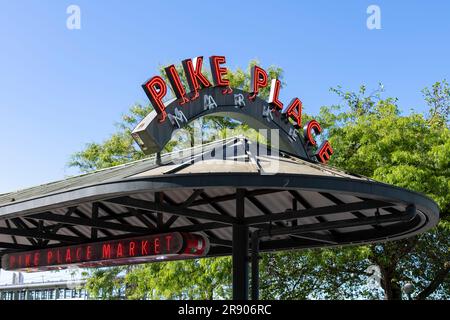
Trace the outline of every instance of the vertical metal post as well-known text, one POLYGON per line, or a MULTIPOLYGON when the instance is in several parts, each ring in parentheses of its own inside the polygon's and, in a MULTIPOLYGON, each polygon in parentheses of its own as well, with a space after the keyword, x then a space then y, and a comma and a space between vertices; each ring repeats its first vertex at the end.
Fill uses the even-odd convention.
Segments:
POLYGON ((161 165, 161 153, 159 152, 157 153, 156 154, 156 161, 155 161, 157 165, 161 165))
POLYGON ((259 236, 257 230, 252 233, 251 243, 252 247, 251 266, 252 267, 251 272, 252 281, 251 284, 251 299, 254 300, 259 300, 259 236))
MULTIPOLYGON (((248 226, 243 224, 233 224, 232 230, 233 230, 232 256, 233 268, 233 300, 248 300, 248 290, 249 286, 248 271, 248 249, 249 245, 248 240, 249 237, 248 226)), ((244 218, 245 214, 245 190, 241 189, 236 190, 237 195, 236 200, 236 217, 238 220, 244 218)))

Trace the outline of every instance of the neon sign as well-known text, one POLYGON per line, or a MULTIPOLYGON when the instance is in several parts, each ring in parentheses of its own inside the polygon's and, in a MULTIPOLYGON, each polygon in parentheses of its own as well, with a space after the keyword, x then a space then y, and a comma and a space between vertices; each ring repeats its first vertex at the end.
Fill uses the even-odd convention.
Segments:
POLYGON ((170 139, 174 131, 186 125, 199 117, 211 114, 229 116, 248 124, 253 129, 278 129, 281 133, 280 149, 302 157, 324 163, 328 161, 333 154, 333 150, 329 142, 325 140, 319 147, 314 137, 322 132, 320 125, 315 119, 303 125, 302 118, 302 102, 298 97, 293 98, 286 107, 279 99, 281 84, 280 79, 270 79, 266 71, 259 66, 253 66, 251 70, 250 92, 245 92, 239 89, 231 88, 227 76, 226 58, 222 56, 213 56, 209 57, 212 84, 203 71, 203 56, 181 61, 188 88, 183 85, 180 75, 173 64, 163 69, 176 99, 165 103, 164 100, 168 91, 168 86, 161 76, 155 76, 146 81, 142 86, 154 109, 147 117, 143 119, 133 131, 132 136, 146 154, 157 152, 161 151, 170 139), (270 93, 268 101, 263 100, 259 96, 261 90, 270 84, 270 93))
POLYGON ((63 247, 59 247, 7 254, 2 257, 2 268, 6 270, 43 271, 64 269, 72 266, 85 267, 97 267, 140 263, 201 257, 207 254, 209 247, 208 239, 198 234, 194 234, 174 232, 126 239, 91 243, 63 247))

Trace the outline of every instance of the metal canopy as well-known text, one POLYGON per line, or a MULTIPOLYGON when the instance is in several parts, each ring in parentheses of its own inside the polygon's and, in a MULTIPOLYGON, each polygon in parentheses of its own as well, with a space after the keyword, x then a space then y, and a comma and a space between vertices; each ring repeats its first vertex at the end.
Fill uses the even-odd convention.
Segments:
POLYGON ((9 250, 20 250, 53 245, 91 241, 94 235, 97 240, 172 230, 205 231, 212 241, 211 255, 231 253, 231 225, 237 223, 249 225, 252 230, 262 230, 261 250, 268 250, 350 244, 403 238, 424 231, 438 222, 438 209, 435 203, 423 195, 293 157, 283 153, 279 155, 252 155, 249 150, 252 143, 243 138, 232 138, 210 144, 163 155, 159 165, 154 157, 143 160, 0 196, 0 247, 9 250), (245 215, 241 218, 236 217, 236 198, 241 189, 245 215), (418 209, 410 215, 406 210, 409 205, 418 209))
MULTIPOLYGON (((233 241, 248 247, 249 232, 259 241, 251 247, 265 251, 360 244, 405 238, 422 232, 436 225, 439 218, 438 207, 433 201, 421 194, 375 181, 267 148, 240 136, 126 164, 7 194, 0 195, 0 256, 8 252, 122 238, 138 235, 177 231, 202 232, 210 239, 211 247, 208 256, 232 255, 233 241)), ((247 262, 236 259, 236 269, 247 262)), ((236 290, 244 290, 237 285, 236 290)))

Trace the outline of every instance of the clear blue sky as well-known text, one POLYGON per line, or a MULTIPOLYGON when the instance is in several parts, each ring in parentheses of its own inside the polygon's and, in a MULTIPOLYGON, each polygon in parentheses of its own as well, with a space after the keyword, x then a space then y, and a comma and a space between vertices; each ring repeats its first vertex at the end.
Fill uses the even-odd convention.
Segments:
POLYGON ((159 65, 175 63, 192 56, 217 54, 226 56, 230 67, 245 66, 250 59, 258 58, 264 67, 273 64, 283 67, 288 87, 282 93, 283 101, 299 95, 309 113, 316 113, 321 105, 340 102, 328 91, 331 86, 341 85, 345 88, 356 89, 361 82, 374 89, 380 80, 385 84, 387 95, 398 96, 401 109, 423 111, 424 105, 420 90, 436 81, 450 77, 450 1, 229 1, 178 1, 34 0, 0 0, 0 174, 0 193, 62 178, 77 172, 66 167, 70 155, 92 141, 101 141, 114 131, 114 123, 135 102, 146 103, 146 98, 140 86, 143 81, 156 73, 159 65), (368 30, 366 26, 366 9, 372 3, 381 7, 382 30, 368 30), (67 30, 66 25, 66 9, 72 3, 81 7, 81 30, 67 30))

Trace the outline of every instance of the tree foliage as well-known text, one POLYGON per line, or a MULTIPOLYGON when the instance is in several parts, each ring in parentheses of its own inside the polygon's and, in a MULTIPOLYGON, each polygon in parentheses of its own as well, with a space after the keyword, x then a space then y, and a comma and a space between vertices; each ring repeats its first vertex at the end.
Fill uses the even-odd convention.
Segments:
POLYGON ((416 113, 402 116, 395 98, 382 98, 383 86, 368 94, 365 86, 361 86, 358 92, 346 92, 339 87, 330 89, 342 99, 341 104, 322 108, 318 119, 325 131, 326 138, 330 141, 335 152, 329 165, 384 182, 424 193, 436 201, 441 209, 441 221, 437 227, 427 233, 404 240, 366 246, 281 253, 265 256, 263 263, 266 271, 262 277, 262 293, 265 298, 299 299, 314 298, 340 299, 347 298, 375 298, 398 299, 405 298, 402 289, 405 283, 413 283, 415 289, 412 297, 416 299, 448 299, 450 295, 449 273, 450 269, 450 196, 450 138, 448 109, 450 104, 448 84, 444 81, 423 90, 425 100, 430 108, 427 115, 416 113), (371 277, 379 285, 370 282, 371 277), (380 273, 370 275, 375 270, 380 273))
POLYGON ((331 165, 384 182, 426 194, 437 202, 441 211, 441 221, 435 229, 422 235, 404 240, 370 246, 370 251, 367 257, 368 262, 379 267, 382 275, 381 284, 386 298, 399 300, 402 296, 401 288, 407 282, 412 282, 416 288, 415 297, 423 299, 433 295, 437 297, 448 297, 450 293, 448 278, 450 255, 449 249, 450 239, 449 227, 450 205, 450 137, 448 108, 450 104, 448 86, 445 81, 433 85, 432 90, 424 89, 425 100, 430 106, 429 116, 413 112, 408 115, 402 115, 397 105, 397 99, 391 98, 381 99, 382 86, 375 94, 366 95, 366 88, 362 86, 358 94, 345 92, 338 88, 333 90, 343 99, 343 106, 322 107, 319 120, 326 129, 335 153, 330 162, 331 165))

